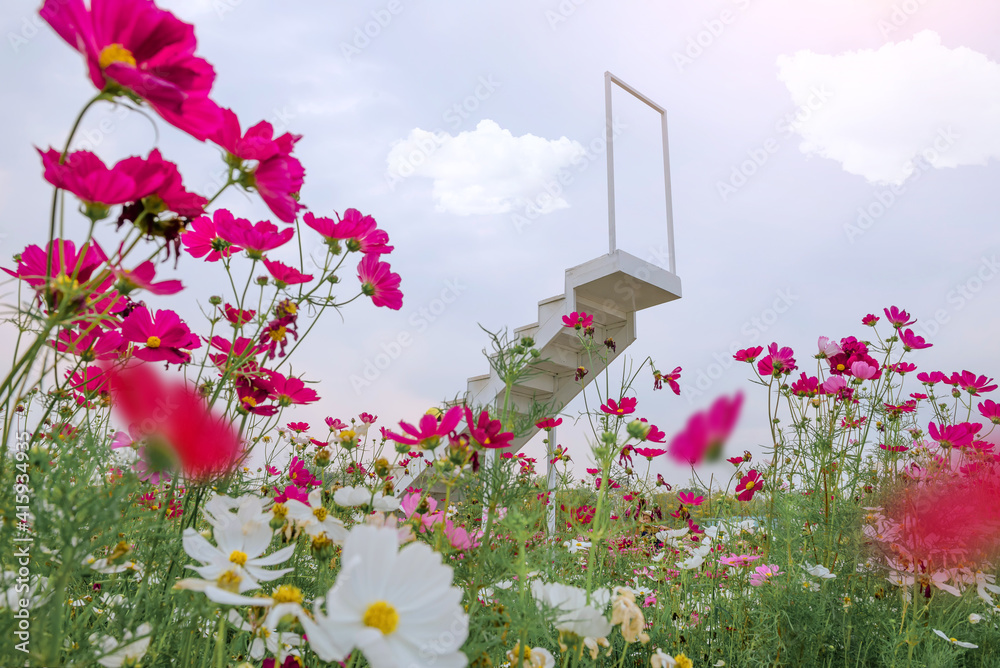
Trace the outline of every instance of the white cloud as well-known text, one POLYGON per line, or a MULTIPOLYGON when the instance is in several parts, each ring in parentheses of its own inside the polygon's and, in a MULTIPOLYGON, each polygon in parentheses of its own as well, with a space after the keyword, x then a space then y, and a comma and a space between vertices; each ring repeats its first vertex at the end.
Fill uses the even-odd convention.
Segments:
POLYGON ((936 168, 986 164, 990 158, 1000 158, 1000 64, 966 47, 946 48, 935 31, 922 31, 909 40, 887 44, 877 50, 863 50, 828 56, 806 51, 778 58, 779 77, 790 91, 795 105, 808 105, 818 89, 825 88, 829 99, 809 113, 804 106, 792 128, 802 137, 801 151, 839 161, 845 171, 879 183, 902 183, 915 169, 914 161, 921 157, 936 168))
POLYGON ((387 158, 390 183, 415 175, 433 179, 433 195, 437 210, 460 215, 477 215, 500 214, 528 206, 533 207, 540 213, 547 213, 570 206, 561 195, 563 189, 556 179, 559 171, 583 158, 586 152, 581 143, 562 137, 557 140, 549 140, 529 134, 516 137, 489 119, 480 121, 475 130, 461 132, 455 137, 444 131, 432 132, 417 128, 411 131, 408 137, 393 144, 387 158))

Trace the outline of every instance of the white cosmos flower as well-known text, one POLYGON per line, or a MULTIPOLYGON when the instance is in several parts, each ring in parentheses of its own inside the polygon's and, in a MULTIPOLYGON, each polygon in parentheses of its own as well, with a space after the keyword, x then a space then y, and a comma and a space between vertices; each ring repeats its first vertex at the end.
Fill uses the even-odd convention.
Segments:
POLYGON ((251 643, 249 654, 254 659, 259 660, 264 657, 265 653, 276 657, 279 664, 283 663, 288 653, 297 653, 289 650, 302 644, 302 637, 294 633, 277 631, 277 625, 270 622, 278 620, 267 619, 256 627, 247 622, 236 610, 229 610, 228 622, 241 630, 251 633, 254 637, 251 643))
POLYGON ((322 490, 314 489, 308 496, 308 505, 292 498, 285 503, 287 509, 287 517, 292 520, 310 536, 314 537, 325 533, 328 538, 335 543, 342 543, 347 535, 347 530, 341 520, 329 514, 328 510, 322 505, 322 490))
POLYGON ((512 665, 523 666, 523 668, 554 668, 555 664, 555 657, 546 649, 538 647, 534 648, 526 647, 522 650, 519 643, 514 648, 506 653, 511 666, 512 665))
POLYGON ((950 637, 943 632, 937 629, 932 629, 935 634, 948 641, 953 645, 965 648, 974 649, 978 648, 978 645, 970 643, 959 641, 956 639, 950 637))
POLYGON ((149 623, 144 623, 137 628, 134 635, 131 631, 126 631, 120 643, 110 636, 105 636, 98 639, 96 634, 90 636, 91 642, 99 648, 99 657, 96 662, 107 668, 118 668, 128 663, 133 666, 143 657, 147 650, 151 641, 150 631, 152 627, 149 623), (140 639, 133 640, 134 636, 140 639))
POLYGON ((343 661, 354 648, 359 648, 373 668, 413 667, 462 668, 468 663, 460 648, 468 636, 468 617, 461 605, 462 591, 451 585, 453 574, 451 567, 443 564, 441 555, 424 543, 411 543, 399 550, 397 531, 360 524, 351 530, 344 544, 341 570, 334 585, 325 596, 325 613, 317 599, 314 608, 315 623, 303 614, 300 618, 313 651, 324 661, 343 661))
POLYGON ((39 587, 48 581, 41 580, 37 574, 19 578, 17 571, 4 571, 0 577, 0 586, 7 588, 0 592, 0 610, 7 608, 15 612, 21 609, 23 602, 27 603, 26 607, 30 609, 43 604, 49 599, 51 593, 41 594, 36 593, 39 587))
POLYGON ((571 632, 581 637, 605 637, 610 633, 612 626, 603 612, 610 599, 610 592, 606 590, 598 590, 592 593, 590 603, 587 602, 586 590, 558 583, 543 583, 535 580, 530 588, 536 601, 558 612, 554 625, 557 630, 571 632))
POLYGON ((364 487, 353 487, 347 486, 334 491, 334 502, 341 506, 347 507, 366 506, 371 503, 374 510, 384 512, 391 512, 397 510, 400 506, 399 500, 391 496, 386 496, 380 492, 374 492, 364 487))
POLYGON ((651 658, 650 661, 651 668, 674 668, 678 664, 671 655, 667 654, 660 648, 656 648, 655 653, 651 658))
POLYGON ((266 501, 258 496, 250 494, 235 498, 217 494, 204 505, 202 510, 207 520, 214 528, 233 521, 239 522, 247 532, 255 530, 258 523, 268 524, 270 518, 265 511, 266 501))
POLYGON ((576 540, 563 542, 563 546, 567 548, 570 554, 574 554, 581 550, 589 550, 591 547, 591 542, 576 540))
POLYGON ((183 546, 188 555, 201 562, 200 566, 187 565, 207 582, 201 587, 189 580, 181 582, 178 586, 207 592, 207 587, 215 586, 222 589, 241 593, 259 587, 259 581, 272 581, 293 570, 292 568, 268 570, 263 567, 281 564, 291 557, 295 549, 294 544, 277 551, 266 557, 262 556, 272 541, 273 532, 266 523, 246 527, 235 520, 216 527, 214 534, 217 546, 213 545, 191 527, 187 528, 183 535, 183 546))
POLYGON ((828 569, 821 565, 810 566, 804 565, 802 567, 806 572, 815 577, 822 579, 832 579, 837 576, 828 569))
POLYGON ((680 538, 686 535, 689 531, 688 526, 681 529, 660 531, 654 536, 659 540, 665 543, 669 540, 672 540, 680 538))

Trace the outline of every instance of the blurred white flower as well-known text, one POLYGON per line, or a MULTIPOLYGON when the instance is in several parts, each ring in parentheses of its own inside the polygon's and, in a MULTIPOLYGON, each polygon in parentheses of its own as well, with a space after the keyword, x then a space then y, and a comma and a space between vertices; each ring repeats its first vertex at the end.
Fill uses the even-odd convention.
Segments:
POLYGON ((322 490, 314 489, 308 496, 308 504, 292 498, 285 502, 288 518, 293 521, 311 537, 315 537, 324 534, 332 542, 341 544, 347 535, 347 530, 341 520, 329 514, 322 502, 322 490))
POLYGON ((543 605, 556 611, 557 615, 554 621, 555 630, 571 632, 581 637, 605 637, 610 633, 612 626, 603 612, 610 599, 610 593, 606 590, 598 590, 592 593, 588 604, 586 590, 559 583, 545 583, 534 581, 531 588, 534 598, 543 605))
POLYGON ((100 651, 96 662, 107 668, 118 668, 124 665, 136 665, 145 654, 151 641, 150 631, 152 627, 149 623, 144 623, 137 628, 135 634, 126 630, 120 643, 110 636, 99 637, 95 634, 90 636, 91 643, 97 646, 100 651), (138 637, 137 641, 132 639, 138 637))
POLYGON ((950 637, 943 632, 937 629, 932 629, 935 634, 948 641, 953 645, 965 648, 974 649, 978 648, 978 645, 957 640, 957 639, 950 637))

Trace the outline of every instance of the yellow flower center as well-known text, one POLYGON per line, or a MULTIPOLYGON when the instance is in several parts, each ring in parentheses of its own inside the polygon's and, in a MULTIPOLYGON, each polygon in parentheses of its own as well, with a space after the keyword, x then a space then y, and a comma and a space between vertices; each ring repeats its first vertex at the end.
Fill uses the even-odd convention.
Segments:
POLYGON ((675 656, 674 659, 676 663, 677 668, 693 668, 693 661, 684 654, 682 653, 675 656))
POLYGON ((755 484, 754 481, 751 481, 745 484, 745 490, 749 490, 753 488, 754 488, 755 484))
POLYGON ((257 406, 257 402, 254 398, 250 397, 244 397, 242 400, 244 404, 252 408, 257 406))
POLYGON ((154 336, 150 336, 147 340, 146 344, 148 348, 159 348, 161 344, 161 338, 154 336))
POLYGON ((385 635, 389 635, 396 629, 399 619, 399 615, 395 608, 389 603, 384 601, 376 601, 368 606, 362 620, 364 625, 380 630, 385 635))
POLYGON ((287 515, 287 507, 283 504, 277 503, 272 506, 272 512, 275 517, 282 518, 287 515))
POLYGON ((956 638, 950 638, 950 640, 953 644, 954 643, 958 642, 956 638))
POLYGON ((236 571, 225 571, 217 580, 217 584, 219 588, 234 593, 239 593, 239 586, 242 579, 236 571))
POLYGON ((270 596, 277 603, 294 603, 301 604, 303 601, 303 595, 300 589, 296 587, 287 585, 281 585, 270 596))
POLYGON ((137 63, 133 54, 121 44, 115 43, 107 46, 99 53, 99 66, 102 70, 114 63, 120 62, 134 67, 137 63))
POLYGON ((356 438, 356 432, 352 430, 342 430, 339 434, 340 441, 351 442, 356 438))
POLYGON ((237 550, 235 550, 230 554, 229 561, 240 566, 245 565, 248 559, 248 555, 244 552, 237 550))
POLYGON ((837 365, 838 372, 839 371, 843 371, 847 368, 846 367, 843 363, 841 363, 837 365))
POLYGON ((279 342, 284 340, 286 336, 286 327, 281 326, 276 329, 269 332, 269 335, 272 340, 276 342, 279 342))
POLYGON ((314 516, 321 522, 325 520, 328 514, 327 508, 320 507, 313 510, 314 516))

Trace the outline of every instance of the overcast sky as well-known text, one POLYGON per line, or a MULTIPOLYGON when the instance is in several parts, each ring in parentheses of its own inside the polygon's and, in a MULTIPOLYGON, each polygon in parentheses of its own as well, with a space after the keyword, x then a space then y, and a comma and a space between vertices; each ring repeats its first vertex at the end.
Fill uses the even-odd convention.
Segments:
MULTIPOLYGON (((651 354, 662 371, 683 366, 682 396, 653 391, 647 375, 640 382, 638 412, 672 435, 692 411, 742 387, 749 397, 729 451, 758 450, 766 435, 765 399, 746 380, 746 367, 730 363, 731 348, 778 342, 793 347, 803 368, 813 371, 817 336, 869 335, 859 319, 892 304, 908 309, 934 347, 911 357, 920 368, 999 375, 1000 191, 1000 41, 1000 5, 983 0, 739 0, 705 1, 591 0, 479 2, 413 0, 279 3, 250 0, 161 0, 160 4, 196 26, 200 54, 216 66, 215 100, 237 112, 245 128, 263 118, 304 137, 295 150, 308 171, 301 201, 319 216, 354 207, 377 218, 397 249, 388 259, 403 279, 404 307, 397 313, 357 300, 338 314, 327 314, 291 366, 319 384, 322 404, 285 413, 318 425, 326 414, 345 419, 364 410, 380 415, 378 425, 416 419, 427 407, 464 391, 467 377, 487 372, 481 329, 534 323, 539 300, 562 293, 565 270, 607 252, 607 191, 604 153, 604 71, 608 69, 668 109, 678 274, 683 282, 683 299, 638 314, 638 340, 627 352, 638 361, 651 354), (363 374, 402 333, 408 342, 386 368, 363 374), (562 169, 573 177, 554 198, 542 194, 562 169), (435 147, 418 166, 407 161, 414 149, 429 140, 435 147)), ((49 195, 34 146, 61 145, 78 108, 93 94, 80 56, 38 21, 36 0, 7 0, 0 11, 4 97, 0 138, 0 251, 4 261, 30 243, 43 243, 49 195)), ((620 132, 615 144, 620 248, 654 262, 665 245, 662 162, 656 115, 618 90, 614 97, 620 132)), ((118 114, 109 105, 88 115, 79 136, 108 162, 149 151, 158 139, 148 118, 118 114)), ((218 151, 157 122, 161 150, 181 165, 188 187, 208 193, 221 167, 218 151)), ((189 286, 184 299, 161 300, 204 331, 196 306, 224 284, 215 268, 185 256, 175 274, 189 286)), ((253 221, 269 217, 258 199, 231 192, 219 202, 253 221)), ((587 460, 587 432, 563 428, 559 439, 579 463, 587 460)), ((687 473, 663 461, 659 468, 670 480, 685 480, 687 473)), ((110 247, 115 236, 106 229, 100 238, 110 247)))

